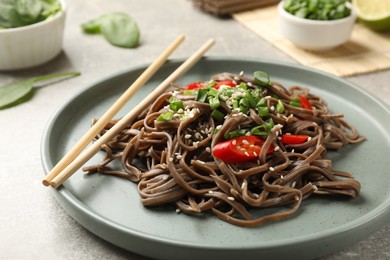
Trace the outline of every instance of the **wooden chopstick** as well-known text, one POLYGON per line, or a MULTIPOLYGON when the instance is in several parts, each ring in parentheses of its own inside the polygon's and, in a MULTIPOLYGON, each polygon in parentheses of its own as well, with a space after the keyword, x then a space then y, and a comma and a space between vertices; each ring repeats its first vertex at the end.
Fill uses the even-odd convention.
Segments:
POLYGON ((185 38, 184 35, 181 35, 171 43, 156 59, 119 98, 105 113, 89 130, 71 149, 55 166, 45 177, 41 182, 47 187, 53 179, 71 163, 85 148, 93 139, 104 127, 123 107, 134 94, 148 81, 165 62, 175 49, 182 43, 185 38))
POLYGON ((78 157, 69 164, 64 170, 54 177, 50 184, 53 188, 57 188, 75 172, 80 168, 100 150, 102 145, 108 142, 116 135, 130 122, 135 120, 137 116, 143 112, 151 102, 153 102, 160 95, 175 81, 188 71, 203 55, 214 43, 214 39, 209 39, 205 44, 200 47, 197 51, 182 64, 169 76, 143 100, 139 103, 127 114, 120 120, 107 132, 95 142, 78 157))

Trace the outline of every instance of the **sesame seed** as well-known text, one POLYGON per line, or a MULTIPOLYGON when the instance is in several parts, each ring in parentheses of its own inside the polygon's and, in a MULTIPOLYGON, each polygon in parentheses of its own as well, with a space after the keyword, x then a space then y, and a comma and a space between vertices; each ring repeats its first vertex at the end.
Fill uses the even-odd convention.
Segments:
POLYGON ((211 153, 211 148, 210 147, 206 147, 205 151, 206 149, 206 152, 211 153))
POLYGON ((180 209, 176 209, 176 213, 180 213, 181 212, 180 209))
POLYGON ((237 145, 237 141, 235 140, 233 140, 232 143, 233 145, 237 145))
POLYGON ((212 194, 215 193, 211 190, 208 191, 209 194, 212 194))
POLYGON ((242 143, 248 145, 250 143, 246 140, 241 141, 244 142, 242 143))
POLYGON ((250 136, 251 134, 251 132, 248 132, 244 135, 246 136, 250 136))
POLYGON ((279 177, 282 179, 284 179, 284 176, 282 175, 279 177))
POLYGON ((247 82, 247 86, 252 87, 254 85, 250 82, 247 82))
POLYGON ((207 164, 205 162, 201 160, 198 160, 196 161, 202 164, 207 164))
POLYGON ((278 151, 280 148, 281 147, 277 146, 274 148, 274 151, 278 151))
POLYGON ((185 137, 185 139, 190 139, 192 136, 193 135, 187 134, 183 137, 185 137))
POLYGON ((299 199, 299 198, 296 194, 295 199, 297 202, 299 199))
POLYGON ((291 153, 295 153, 295 149, 292 149, 291 153))
POLYGON ((199 141, 195 141, 197 142, 193 142, 193 146, 198 147, 199 141))
POLYGON ((229 196, 228 199, 229 200, 234 201, 235 200, 234 197, 229 196))
POLYGON ((181 156, 180 154, 175 157, 180 160, 181 158, 182 160, 182 154, 181 156))
POLYGON ((237 84, 236 80, 233 80, 232 83, 237 85, 237 84))
POLYGON ((310 141, 312 138, 313 137, 308 137, 307 141, 310 141))
POLYGON ((222 125, 219 125, 215 128, 218 130, 220 130, 222 127, 222 125))
MULTIPOLYGON (((245 155, 249 157, 250 156, 248 152, 247 151, 243 152, 245 153, 245 155)), ((242 149, 243 151, 243 148, 242 149)))
POLYGON ((239 76, 243 76, 244 75, 244 71, 241 71, 239 74, 239 76))
POLYGON ((163 180, 166 180, 170 177, 168 175, 164 175, 163 178, 163 180))
POLYGON ((254 156, 258 156, 258 155, 255 151, 253 152, 254 156))
POLYGON ((291 185, 292 188, 295 188, 296 184, 295 180, 291 185))
POLYGON ((235 81, 239 81, 241 79, 239 77, 235 76, 234 79, 235 81))
POLYGON ((183 113, 185 111, 181 108, 176 112, 181 113, 183 113))
POLYGON ((266 96, 265 99, 270 99, 272 97, 270 96, 266 96))
POLYGON ((171 156, 169 159, 170 162, 173 162, 174 160, 171 156))
POLYGON ((313 190, 316 191, 318 190, 318 187, 315 185, 313 185, 313 190))
POLYGON ((270 172, 271 171, 275 171, 275 169, 273 167, 269 167, 270 172))
POLYGON ((271 111, 274 111, 275 109, 274 105, 273 107, 272 105, 270 108, 271 111))
POLYGON ((199 139, 203 139, 202 138, 201 134, 197 132, 196 134, 195 132, 195 138, 199 139))

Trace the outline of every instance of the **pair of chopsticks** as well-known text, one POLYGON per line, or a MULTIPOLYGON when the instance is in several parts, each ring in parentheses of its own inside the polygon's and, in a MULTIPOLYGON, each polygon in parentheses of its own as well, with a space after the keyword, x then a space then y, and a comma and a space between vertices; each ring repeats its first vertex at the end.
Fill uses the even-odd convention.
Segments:
POLYGON ((148 105, 155 100, 175 81, 188 71, 194 64, 200 60, 205 52, 214 44, 214 40, 210 39, 182 64, 144 99, 139 103, 126 115, 119 121, 107 132, 95 142, 88 149, 84 150, 93 139, 104 127, 119 111, 136 92, 146 83, 165 62, 169 56, 183 41, 185 37, 181 34, 176 40, 171 43, 168 47, 139 77, 105 113, 56 165, 42 181, 45 186, 51 186, 56 189, 75 172, 79 169, 100 150, 101 146, 109 141, 123 129, 128 123, 132 121, 145 110, 148 105))

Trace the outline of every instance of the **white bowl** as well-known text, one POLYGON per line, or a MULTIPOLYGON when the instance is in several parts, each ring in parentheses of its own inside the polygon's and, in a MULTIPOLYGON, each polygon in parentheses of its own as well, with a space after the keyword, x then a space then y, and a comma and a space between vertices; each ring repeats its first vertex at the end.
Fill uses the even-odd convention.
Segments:
POLYGON ((45 63, 52 59, 60 53, 62 49, 63 35, 65 22, 66 10, 65 2, 61 0, 62 11, 50 18, 41 22, 26 26, 15 28, 4 29, 0 30, 0 70, 11 70, 22 69, 36 66, 45 63))
POLYGON ((278 23, 281 34, 297 46, 309 50, 327 50, 338 46, 346 42, 350 37, 356 18, 356 12, 349 3, 347 3, 349 8, 351 9, 351 14, 347 17, 341 19, 325 21, 321 20, 313 20, 301 18, 288 13, 283 6, 283 0, 278 5, 278 23))

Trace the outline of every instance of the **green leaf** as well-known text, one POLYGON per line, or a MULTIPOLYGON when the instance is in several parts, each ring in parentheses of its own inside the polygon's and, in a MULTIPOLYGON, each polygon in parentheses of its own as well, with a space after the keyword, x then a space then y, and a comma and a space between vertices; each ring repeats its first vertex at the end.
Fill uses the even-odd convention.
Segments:
POLYGON ((80 75, 80 72, 66 72, 64 73, 58 73, 35 77, 30 79, 23 80, 10 83, 0 87, 0 109, 7 108, 27 101, 32 94, 34 85, 37 82, 43 81, 56 78, 65 77, 71 77, 80 75))
POLYGON ((100 27, 101 22, 101 18, 96 18, 98 19, 94 19, 80 25, 85 33, 93 34, 97 34, 101 32, 100 27))
POLYGON ((127 48, 133 48, 139 46, 140 35, 140 31, 136 22, 129 15, 122 13, 111 13, 99 17, 82 24, 81 26, 84 32, 89 33, 101 33, 107 41, 111 44, 115 46, 127 48))

